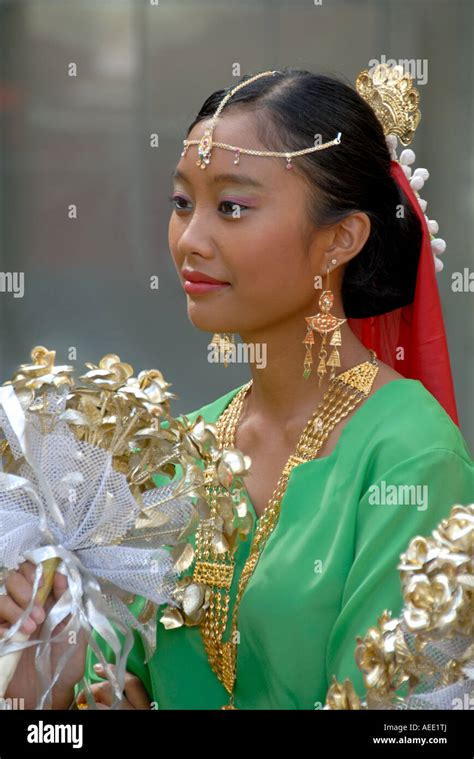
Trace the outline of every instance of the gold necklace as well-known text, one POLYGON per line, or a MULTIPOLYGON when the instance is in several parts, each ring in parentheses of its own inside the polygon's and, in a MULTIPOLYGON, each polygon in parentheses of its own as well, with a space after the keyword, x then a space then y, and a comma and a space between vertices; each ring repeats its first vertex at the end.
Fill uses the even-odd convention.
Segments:
MULTIPOLYGON (((370 350, 371 359, 336 376, 329 383, 328 390, 310 418, 299 439, 295 451, 287 461, 274 491, 257 524, 249 554, 240 576, 232 617, 229 641, 222 641, 227 626, 231 585, 235 567, 233 552, 217 553, 212 546, 212 515, 216 514, 217 497, 223 489, 211 485, 211 469, 206 470, 206 482, 211 508, 211 519, 200 525, 196 537, 196 560, 193 576, 193 582, 207 585, 211 592, 209 605, 200 624, 201 636, 211 667, 230 695, 229 703, 220 709, 236 709, 234 702, 238 632, 237 627, 237 613, 242 596, 268 538, 277 523, 280 511, 280 505, 293 468, 316 457, 322 445, 335 425, 369 394, 379 369, 375 351, 370 350)), ((223 447, 235 447, 235 435, 246 396, 252 384, 251 379, 235 396, 216 422, 218 444, 223 447)))

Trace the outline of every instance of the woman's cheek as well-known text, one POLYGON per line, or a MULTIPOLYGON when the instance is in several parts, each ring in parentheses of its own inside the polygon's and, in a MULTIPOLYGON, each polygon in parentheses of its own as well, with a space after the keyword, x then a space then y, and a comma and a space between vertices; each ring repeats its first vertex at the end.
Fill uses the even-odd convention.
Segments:
POLYGON ((177 243, 178 239, 176 227, 175 222, 172 217, 169 223, 168 232, 168 243, 172 258, 173 258, 176 264, 178 264, 179 255, 177 249, 177 243))

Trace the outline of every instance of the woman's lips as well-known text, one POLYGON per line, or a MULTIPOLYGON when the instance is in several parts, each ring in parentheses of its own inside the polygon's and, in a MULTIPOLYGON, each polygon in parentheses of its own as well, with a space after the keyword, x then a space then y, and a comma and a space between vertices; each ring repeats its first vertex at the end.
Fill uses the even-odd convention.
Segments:
POLYGON ((185 280, 183 286, 185 292, 189 294, 194 295, 206 294, 224 289, 231 285, 228 283, 220 283, 198 282, 194 282, 189 280, 185 280))

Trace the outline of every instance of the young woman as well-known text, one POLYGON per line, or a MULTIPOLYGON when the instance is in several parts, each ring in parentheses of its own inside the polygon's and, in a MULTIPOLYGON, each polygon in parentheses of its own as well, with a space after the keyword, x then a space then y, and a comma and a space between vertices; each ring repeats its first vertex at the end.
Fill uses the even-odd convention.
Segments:
MULTIPOLYGON (((242 79, 241 86, 211 94, 187 132, 187 143, 175 170, 168 243, 186 295, 189 320, 198 330, 239 334, 243 344, 266 346, 266 366, 250 365, 251 381, 186 416, 217 424, 221 443, 233 444, 253 461, 243 492, 253 523, 247 539, 238 541, 232 557, 204 551, 213 537, 203 531, 196 539, 197 560, 187 573, 197 583, 204 567, 213 603, 202 610, 199 622, 167 630, 158 620, 156 653, 147 664, 139 635, 129 658, 124 707, 171 709, 320 709, 332 679, 350 678, 361 697, 366 689, 354 660, 355 643, 387 608, 398 616, 402 601, 397 563, 412 537, 429 534, 448 513, 453 503, 470 503, 474 492, 474 468, 466 443, 458 429, 441 314, 434 308, 419 319, 420 272, 428 272, 432 299, 437 297, 433 260, 426 258, 426 229, 393 166, 382 126, 374 111, 354 89, 336 79, 287 68, 242 79)), ((85 676, 103 706, 111 703, 109 688, 88 649, 85 676)), ((13 622, 28 595, 26 583, 14 593, 15 576, 9 580, 10 607, 0 598, 0 618, 13 622)), ((68 705, 84 652, 55 703, 60 708, 68 705)), ((144 607, 141 598, 131 607, 138 615, 144 607)))

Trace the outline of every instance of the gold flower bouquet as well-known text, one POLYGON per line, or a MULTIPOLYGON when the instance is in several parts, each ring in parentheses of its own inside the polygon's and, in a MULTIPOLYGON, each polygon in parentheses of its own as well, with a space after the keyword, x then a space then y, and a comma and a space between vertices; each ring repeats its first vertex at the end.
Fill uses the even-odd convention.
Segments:
MULTIPOLYGON (((32 363, 19 366, 11 380, 0 386, 0 593, 5 593, 6 575, 27 559, 36 565, 32 600, 19 619, 0 639, 0 700, 4 695, 24 648, 37 644, 36 661, 39 689, 36 709, 51 708, 53 688, 74 649, 73 645, 59 660, 55 671, 51 672, 50 651, 52 642, 72 641, 82 629, 102 665, 114 691, 113 709, 122 699, 126 663, 136 628, 143 636, 147 660, 154 652, 156 629, 156 606, 165 603, 179 610, 179 577, 195 559, 191 539, 201 520, 209 518, 210 508, 206 499, 205 474, 211 472, 214 484, 232 492, 251 461, 235 449, 218 448, 214 426, 205 423, 201 415, 191 424, 187 417, 172 418, 168 402, 175 397, 159 370, 142 371, 134 378, 134 368, 112 353, 103 357, 98 365, 86 364, 89 370, 75 382, 72 366, 55 366, 55 352, 38 345, 31 353, 32 363), (68 580, 68 588, 49 610, 38 639, 19 631, 32 609, 35 596, 43 604, 50 592, 55 570, 64 573, 68 580), (114 651, 116 667, 110 667, 92 634, 95 630, 114 651), (148 613, 137 617, 128 608, 136 594, 147 599, 148 613), (155 474, 168 475, 172 481, 158 488, 152 478, 155 474)), ((240 503, 236 504, 231 527, 239 533, 244 517, 240 503)), ((221 529, 229 530, 229 519, 221 529)))
POLYGON ((474 504, 464 505, 454 504, 448 517, 441 522, 430 538, 418 536, 412 539, 399 564, 404 602, 401 617, 391 619, 391 611, 385 610, 378 620, 378 625, 369 629, 364 637, 356 637, 355 659, 367 690, 365 699, 361 700, 348 677, 341 685, 334 677, 326 698, 325 710, 385 709, 472 709, 474 705, 474 504))

